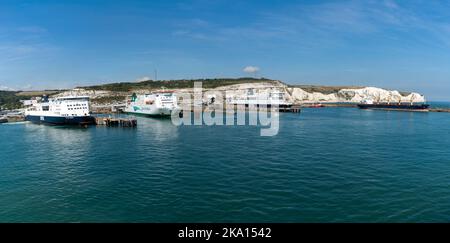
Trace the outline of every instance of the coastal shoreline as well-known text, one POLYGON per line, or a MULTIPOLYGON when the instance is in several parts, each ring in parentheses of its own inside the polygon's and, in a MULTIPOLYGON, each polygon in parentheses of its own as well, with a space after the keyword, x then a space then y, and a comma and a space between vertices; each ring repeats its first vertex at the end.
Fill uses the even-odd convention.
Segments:
MULTIPOLYGON (((320 103, 321 107, 315 107, 310 104, 293 104, 294 113, 300 113, 299 109, 316 109, 337 108, 358 108, 357 103, 320 103)), ((98 110, 94 105, 92 108, 92 115, 109 115, 126 114, 118 110, 116 110, 103 106, 98 110)), ((3 111, 7 120, 7 123, 16 123, 24 121, 24 116, 16 115, 8 115, 8 112, 18 112, 15 110, 13 111, 3 111)), ((445 113, 450 113, 450 108, 431 107, 427 110, 421 111, 419 112, 445 113)), ((419 111, 411 110, 385 109, 376 109, 378 110, 391 111, 413 112, 417 112, 419 111)), ((257 111, 257 109, 246 108, 244 109, 236 109, 242 111, 257 111)), ((202 112, 208 109, 208 107, 203 107, 202 112)))

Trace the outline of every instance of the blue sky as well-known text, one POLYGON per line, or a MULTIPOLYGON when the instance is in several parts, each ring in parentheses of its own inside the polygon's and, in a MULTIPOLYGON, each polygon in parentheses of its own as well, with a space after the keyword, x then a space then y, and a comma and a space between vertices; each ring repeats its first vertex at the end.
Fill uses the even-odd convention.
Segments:
POLYGON ((249 76, 242 71, 247 65, 261 68, 258 75, 296 84, 351 85, 369 85, 423 93, 431 100, 450 100, 450 10, 450 1, 401 0, 353 1, 275 1, 255 0, 251 1, 205 0, 179 1, 113 1, 80 0, 72 1, 42 0, 38 1, 0 0, 0 87, 18 89, 67 88, 82 85, 121 81, 133 81, 145 77, 153 77, 156 68, 160 79, 168 79, 249 76))

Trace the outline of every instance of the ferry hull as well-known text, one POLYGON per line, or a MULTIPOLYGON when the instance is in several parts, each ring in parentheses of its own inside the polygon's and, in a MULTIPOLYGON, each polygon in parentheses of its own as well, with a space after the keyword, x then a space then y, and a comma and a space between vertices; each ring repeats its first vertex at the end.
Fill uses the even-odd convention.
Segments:
POLYGON ((91 116, 73 117, 65 117, 45 116, 41 116, 27 115, 25 118, 26 121, 28 121, 39 124, 58 125, 90 125, 95 124, 95 118, 91 116))
POLYGON ((167 117, 171 116, 172 112, 172 109, 166 108, 153 108, 151 109, 125 109, 124 112, 130 114, 145 116, 154 117, 167 117))
POLYGON ((414 105, 406 104, 358 104, 359 109, 373 109, 390 110, 409 111, 428 111, 429 105, 427 104, 412 104, 414 105))
POLYGON ((171 112, 163 113, 149 113, 133 112, 125 111, 126 114, 135 115, 145 117, 169 117, 171 116, 171 112))

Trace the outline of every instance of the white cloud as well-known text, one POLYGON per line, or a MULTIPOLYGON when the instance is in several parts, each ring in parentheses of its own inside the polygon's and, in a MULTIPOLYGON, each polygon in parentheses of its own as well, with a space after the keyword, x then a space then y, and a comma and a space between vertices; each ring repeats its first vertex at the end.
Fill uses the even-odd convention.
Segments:
POLYGON ((261 70, 259 69, 261 68, 254 66, 248 66, 246 67, 242 70, 246 73, 254 74, 255 73, 261 70))
POLYGON ((140 82, 152 80, 153 79, 147 76, 145 76, 137 79, 136 78, 136 82, 140 82))

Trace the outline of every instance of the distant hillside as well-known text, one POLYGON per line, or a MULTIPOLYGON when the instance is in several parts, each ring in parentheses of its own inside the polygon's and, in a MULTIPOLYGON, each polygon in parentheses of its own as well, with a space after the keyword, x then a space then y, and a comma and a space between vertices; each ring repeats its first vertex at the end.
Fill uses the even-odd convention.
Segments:
POLYGON ((0 91, 0 110, 6 110, 17 109, 22 108, 23 104, 22 106, 21 100, 25 100, 30 99, 33 97, 45 95, 51 95, 59 92, 61 91, 55 91, 51 90, 53 91, 0 91))
POLYGON ((179 80, 155 81, 131 82, 127 82, 115 83, 99 85, 82 87, 77 87, 82 89, 91 90, 99 90, 121 92, 127 92, 132 90, 147 89, 160 89, 164 88, 169 89, 174 89, 193 88, 195 82, 202 82, 202 87, 210 89, 215 88, 222 86, 232 85, 244 83, 251 83, 272 82, 276 82, 278 81, 263 78, 259 79, 251 78, 240 78, 234 79, 222 78, 220 79, 211 79, 179 80))
POLYGON ((17 96, 17 93, 19 92, 13 91, 0 91, 0 110, 16 109, 21 107, 22 105, 23 104, 19 101, 22 99, 24 99, 24 97, 21 97, 17 96))
POLYGON ((23 99, 24 99, 23 97, 37 97, 47 95, 49 96, 55 94, 65 91, 66 90, 44 90, 42 91, 20 91, 15 94, 18 96, 22 96, 22 100, 23 99))

